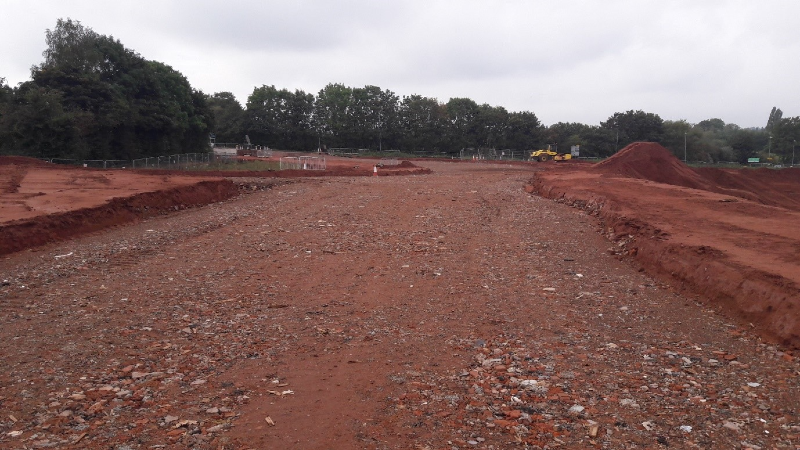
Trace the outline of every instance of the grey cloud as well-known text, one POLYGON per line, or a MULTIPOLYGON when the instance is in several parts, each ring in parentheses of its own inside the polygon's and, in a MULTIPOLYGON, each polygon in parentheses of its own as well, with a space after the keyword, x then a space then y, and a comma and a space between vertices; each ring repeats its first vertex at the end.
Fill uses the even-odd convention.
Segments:
POLYGON ((800 103, 800 93, 795 87, 800 65, 796 57, 800 48, 800 35, 795 31, 800 3, 777 0, 755 2, 736 0, 702 2, 683 0, 660 2, 625 0, 592 1, 458 0, 410 0, 399 2, 364 0, 336 1, 265 1, 157 0, 102 2, 98 0, 57 1, 53 0, 11 0, 7 30, 0 31, 0 76, 28 72, 28 67, 41 61, 45 28, 53 27, 58 17, 72 17, 104 34, 111 34, 147 58, 162 61, 183 72, 194 86, 207 92, 233 91, 243 103, 253 88, 265 84, 316 93, 330 81, 356 86, 373 84, 405 96, 416 93, 447 101, 451 96, 469 97, 478 102, 535 112, 544 122, 575 121, 597 124, 618 110, 645 109, 671 119, 702 120, 713 116, 745 126, 761 125, 771 106, 781 106, 787 116, 800 114, 790 108, 800 103), (1 43, 13 36, 15 45, 1 43))

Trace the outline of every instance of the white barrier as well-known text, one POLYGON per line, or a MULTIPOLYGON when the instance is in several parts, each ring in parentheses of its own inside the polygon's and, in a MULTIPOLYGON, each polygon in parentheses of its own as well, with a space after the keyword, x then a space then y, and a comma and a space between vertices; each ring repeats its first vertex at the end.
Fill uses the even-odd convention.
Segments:
POLYGON ((302 156, 298 157, 280 157, 280 170, 294 169, 295 170, 326 170, 326 160, 324 157, 308 156, 302 156))

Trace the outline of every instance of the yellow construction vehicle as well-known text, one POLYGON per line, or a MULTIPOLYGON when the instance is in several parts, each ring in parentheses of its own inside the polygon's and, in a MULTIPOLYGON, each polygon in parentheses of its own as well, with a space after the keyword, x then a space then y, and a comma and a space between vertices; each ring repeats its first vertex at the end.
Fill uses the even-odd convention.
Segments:
POLYGON ((531 151, 529 161, 539 161, 543 162, 551 159, 555 161, 559 161, 570 160, 572 157, 572 155, 568 153, 565 154, 559 153, 553 149, 553 145, 548 144, 546 149, 542 149, 531 151))

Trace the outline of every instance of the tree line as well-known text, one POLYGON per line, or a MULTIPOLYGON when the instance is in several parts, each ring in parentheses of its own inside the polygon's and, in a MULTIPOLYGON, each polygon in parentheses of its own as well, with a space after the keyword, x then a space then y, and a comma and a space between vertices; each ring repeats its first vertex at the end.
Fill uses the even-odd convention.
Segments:
POLYGON ((43 158, 130 159, 145 156, 196 151, 208 147, 208 133, 214 123, 206 96, 192 87, 183 75, 166 64, 147 60, 124 46, 112 37, 100 35, 74 20, 58 20, 55 29, 46 31, 47 48, 44 53, 44 61, 31 69, 31 79, 12 89, 0 79, 0 151, 43 158))
POLYGON ((54 30, 47 30, 44 61, 31 69, 31 80, 10 88, 0 77, 0 152, 50 158, 123 159, 208 150, 211 136, 218 142, 243 143, 245 134, 255 143, 280 149, 304 151, 341 147, 451 155, 457 155, 462 149, 529 150, 555 144, 562 153, 579 144, 582 156, 607 157, 633 141, 658 141, 682 160, 711 162, 728 161, 745 162, 753 156, 776 163, 790 163, 800 132, 800 117, 784 118, 781 109, 773 108, 764 128, 742 128, 713 117, 693 125, 684 120, 676 121, 662 120, 657 114, 636 110, 616 113, 597 125, 559 122, 545 127, 532 111, 511 112, 502 107, 480 104, 469 98, 452 98, 445 103, 419 95, 401 96, 377 86, 352 87, 332 82, 315 94, 265 85, 255 88, 242 106, 230 91, 208 95, 194 89, 182 74, 163 63, 146 60, 112 37, 100 35, 76 21, 59 19, 54 30))

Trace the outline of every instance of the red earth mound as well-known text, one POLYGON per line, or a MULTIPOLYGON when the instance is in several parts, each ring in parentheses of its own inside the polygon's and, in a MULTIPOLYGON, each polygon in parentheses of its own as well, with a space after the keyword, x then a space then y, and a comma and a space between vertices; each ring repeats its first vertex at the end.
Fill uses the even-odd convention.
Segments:
POLYGON ((658 143, 644 142, 637 142, 629 145, 611 157, 595 165, 594 169, 608 175, 614 175, 648 180, 673 185, 706 190, 713 189, 713 185, 679 160, 665 148, 658 143))
POLYGON ((745 169, 691 168, 683 163, 659 143, 637 142, 629 145, 613 156, 595 165, 594 170, 608 176, 620 176, 703 190, 745 199, 768 205, 786 208, 793 210, 800 210, 800 170, 796 169, 773 170, 764 168, 755 170, 745 169))

